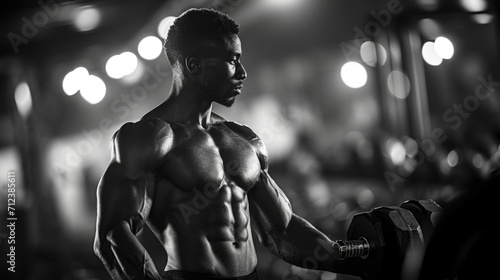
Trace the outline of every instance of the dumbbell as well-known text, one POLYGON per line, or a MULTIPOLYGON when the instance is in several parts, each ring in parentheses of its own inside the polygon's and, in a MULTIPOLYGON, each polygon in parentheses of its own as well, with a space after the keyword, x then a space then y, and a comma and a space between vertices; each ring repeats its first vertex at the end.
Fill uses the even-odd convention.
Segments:
POLYGON ((418 259, 423 251, 442 210, 438 204, 431 200, 407 200, 400 207, 390 206, 384 206, 378 207, 369 212, 358 213, 353 218, 347 232, 348 241, 336 240, 332 246, 341 260, 349 259, 350 264, 358 270, 356 274, 365 280, 383 279, 387 280, 394 279, 401 279, 403 269, 409 259, 418 259))
POLYGON ((424 239, 424 244, 427 245, 436 225, 440 218, 442 214, 442 209, 435 201, 431 200, 406 200, 400 207, 410 211, 413 215, 421 227, 424 239))

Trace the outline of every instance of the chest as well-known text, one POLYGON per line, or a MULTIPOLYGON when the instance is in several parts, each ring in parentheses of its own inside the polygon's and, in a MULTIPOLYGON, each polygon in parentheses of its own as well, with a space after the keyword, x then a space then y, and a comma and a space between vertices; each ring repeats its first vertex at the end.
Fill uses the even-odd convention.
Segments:
POLYGON ((233 182, 244 190, 249 190, 257 181, 260 175, 260 163, 255 150, 251 143, 223 125, 217 125, 205 130, 198 128, 193 128, 179 127, 174 130, 174 146, 167 156, 160 172, 173 183, 178 187, 185 190, 190 190, 196 187, 200 188, 209 184, 219 184, 229 181, 233 182))

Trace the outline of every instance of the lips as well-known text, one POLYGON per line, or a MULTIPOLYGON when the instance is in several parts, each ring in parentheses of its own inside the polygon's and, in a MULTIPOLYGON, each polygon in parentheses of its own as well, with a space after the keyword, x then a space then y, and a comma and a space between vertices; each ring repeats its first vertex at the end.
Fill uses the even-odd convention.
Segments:
POLYGON ((241 89, 242 91, 243 86, 242 84, 238 84, 234 87, 234 91, 238 93, 236 94, 241 94, 241 89))

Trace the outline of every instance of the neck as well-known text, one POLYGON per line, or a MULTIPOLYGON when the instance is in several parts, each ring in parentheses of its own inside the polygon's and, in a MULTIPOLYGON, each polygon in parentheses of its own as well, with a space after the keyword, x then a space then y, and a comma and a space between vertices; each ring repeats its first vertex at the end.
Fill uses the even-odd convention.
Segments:
POLYGON ((197 86, 186 83, 182 83, 178 81, 173 81, 171 91, 169 97, 165 102, 169 117, 175 122, 197 124, 206 127, 210 122, 212 110, 212 101, 207 99, 205 95, 197 86))

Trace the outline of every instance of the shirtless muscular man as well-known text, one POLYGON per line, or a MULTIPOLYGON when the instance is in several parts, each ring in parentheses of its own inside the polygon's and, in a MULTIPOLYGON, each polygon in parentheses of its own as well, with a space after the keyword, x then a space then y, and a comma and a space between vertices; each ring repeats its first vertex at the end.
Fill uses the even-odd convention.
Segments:
POLYGON ((290 202, 268 173, 268 160, 265 145, 249 127, 226 120, 212 112, 213 101, 229 107, 241 92, 247 74, 240 60, 242 52, 238 25, 225 14, 209 9, 189 9, 177 18, 169 30, 165 45, 166 54, 173 71, 172 86, 167 100, 149 112, 137 122, 124 124, 113 136, 111 152, 112 158, 99 183, 97 190, 98 203, 94 250, 113 279, 258 279, 256 273, 257 259, 253 236, 272 252, 291 264, 308 268, 314 259, 314 269, 326 270, 341 273, 346 271, 345 261, 339 261, 331 248, 333 242, 309 223, 293 213, 290 202), (146 224, 164 246, 168 259, 164 271, 157 271, 152 259, 136 236, 146 224))

